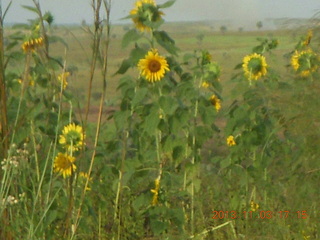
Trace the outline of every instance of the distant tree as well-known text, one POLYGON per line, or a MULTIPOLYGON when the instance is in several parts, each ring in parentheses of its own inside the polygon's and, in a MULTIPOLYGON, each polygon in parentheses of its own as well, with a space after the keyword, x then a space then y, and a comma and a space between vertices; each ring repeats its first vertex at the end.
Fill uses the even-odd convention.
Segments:
POLYGON ((220 27, 220 31, 223 33, 225 33, 227 31, 227 27, 224 25, 220 27))
POLYGON ((243 32, 244 28, 243 27, 239 27, 238 30, 239 32, 243 32))
POLYGON ((263 26, 263 25, 262 21, 258 21, 256 24, 257 28, 260 30, 263 26))
POLYGON ((86 20, 84 18, 81 23, 82 28, 83 27, 87 26, 86 20))
POLYGON ((198 43, 200 46, 205 36, 203 33, 201 33, 197 35, 196 38, 198 41, 198 43))

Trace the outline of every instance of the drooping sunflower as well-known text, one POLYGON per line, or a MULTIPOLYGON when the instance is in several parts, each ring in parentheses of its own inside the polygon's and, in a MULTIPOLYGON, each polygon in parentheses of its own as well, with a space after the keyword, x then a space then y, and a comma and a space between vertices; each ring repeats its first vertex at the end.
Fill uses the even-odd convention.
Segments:
POLYGON ((65 72, 59 75, 58 76, 58 80, 61 84, 62 81, 62 88, 64 89, 66 88, 68 84, 67 79, 70 75, 70 74, 69 72, 65 72))
POLYGON ((205 50, 205 51, 202 52, 201 65, 205 65, 211 63, 212 61, 212 56, 209 52, 205 50))
POLYGON ((215 107, 217 112, 221 109, 221 101, 216 95, 212 95, 209 100, 210 100, 211 104, 215 107))
POLYGON ((142 32, 145 31, 151 31, 151 27, 147 25, 149 24, 147 23, 153 23, 157 22, 161 20, 161 16, 164 15, 163 12, 159 11, 159 10, 154 0, 140 0, 135 3, 135 8, 130 11, 130 15, 137 29, 142 32))
POLYGON ((75 158, 69 155, 61 153, 60 154, 59 152, 54 161, 54 172, 58 172, 63 175, 64 178, 71 176, 72 172, 74 172, 76 169, 76 165, 74 164, 75 160, 75 158))
POLYGON ((309 76, 312 73, 316 71, 319 67, 319 59, 316 53, 315 53, 310 49, 303 51, 295 51, 291 58, 291 64, 293 68, 300 76, 305 77, 309 76))
POLYGON ((140 59, 139 64, 138 62, 138 67, 140 70, 140 75, 144 76, 145 77, 147 81, 151 82, 160 81, 164 76, 166 71, 170 71, 169 66, 165 58, 161 56, 159 56, 158 51, 155 49, 151 49, 147 54, 144 59, 140 59))
POLYGON ((66 125, 62 131, 62 134, 60 135, 59 142, 64 147, 69 151, 77 151, 83 146, 84 142, 85 134, 84 136, 83 128, 80 126, 73 123, 66 125))
POLYGON ((236 143, 234 137, 235 136, 230 135, 227 139, 226 141, 228 146, 232 146, 236 145, 236 143))
POLYGON ((265 57, 260 54, 254 53, 249 55, 248 55, 243 58, 243 62, 242 66, 244 73, 246 77, 249 81, 253 80, 257 80, 263 76, 265 76, 267 72, 267 65, 265 57))
POLYGON ((26 41, 22 44, 22 48, 25 53, 29 52, 33 52, 38 48, 42 46, 43 46, 44 42, 43 38, 42 37, 38 37, 40 38, 33 39, 26 41))

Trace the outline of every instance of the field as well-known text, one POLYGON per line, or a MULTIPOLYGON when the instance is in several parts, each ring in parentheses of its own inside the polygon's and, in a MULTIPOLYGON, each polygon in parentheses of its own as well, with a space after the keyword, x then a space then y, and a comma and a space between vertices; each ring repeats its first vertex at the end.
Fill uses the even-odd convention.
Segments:
POLYGON ((109 21, 98 21, 95 26, 55 26, 48 13, 42 15, 40 5, 35 4, 30 10, 38 14, 31 24, 4 27, 0 47, 4 55, 1 59, 0 100, 1 164, 0 212, 1 216, 0 239, 114 239, 120 240, 251 239, 320 239, 319 206, 320 157, 319 71, 317 27, 293 29, 243 31, 217 30, 220 26, 213 27, 211 22, 192 22, 162 23, 157 8, 146 5, 155 17, 138 24, 136 18, 132 17, 136 24, 110 25, 109 21))

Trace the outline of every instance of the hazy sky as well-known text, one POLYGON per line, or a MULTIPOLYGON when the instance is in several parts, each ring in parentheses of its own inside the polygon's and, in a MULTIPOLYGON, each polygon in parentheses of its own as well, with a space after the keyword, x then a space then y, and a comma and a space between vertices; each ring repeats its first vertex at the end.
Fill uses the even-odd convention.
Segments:
MULTIPOLYGON (((165 10, 165 20, 170 21, 208 20, 231 19, 241 23, 250 21, 254 22, 268 18, 277 18, 281 17, 296 18, 310 18, 320 10, 320 0, 176 0, 176 3, 170 8, 165 10)), ((92 22, 91 0, 40 0, 40 4, 44 12, 50 10, 53 14, 55 18, 55 23, 59 24, 66 23, 80 23, 84 20, 89 23, 92 22)), ((24 22, 28 19, 32 19, 34 15, 20 6, 23 5, 32 5, 32 0, 13 0, 12 5, 5 19, 6 23, 24 22)), ((113 23, 123 22, 120 19, 126 16, 134 5, 135 0, 112 0, 111 14, 113 23)), ((1 0, 3 12, 10 0, 1 0)), ((166 0, 156 0, 158 4, 166 2, 166 0)))

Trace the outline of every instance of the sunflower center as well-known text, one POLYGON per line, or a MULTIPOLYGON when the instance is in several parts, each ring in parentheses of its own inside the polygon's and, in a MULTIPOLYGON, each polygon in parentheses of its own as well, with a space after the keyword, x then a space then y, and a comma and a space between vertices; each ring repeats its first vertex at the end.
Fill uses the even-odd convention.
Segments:
POLYGON ((70 168, 72 165, 71 161, 67 158, 65 158, 61 161, 60 166, 60 168, 65 170, 66 169, 70 168))
POLYGON ((161 68, 161 63, 159 61, 155 60, 151 60, 148 65, 149 70, 154 73, 154 72, 158 72, 161 68))

